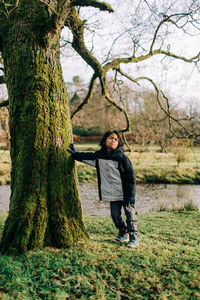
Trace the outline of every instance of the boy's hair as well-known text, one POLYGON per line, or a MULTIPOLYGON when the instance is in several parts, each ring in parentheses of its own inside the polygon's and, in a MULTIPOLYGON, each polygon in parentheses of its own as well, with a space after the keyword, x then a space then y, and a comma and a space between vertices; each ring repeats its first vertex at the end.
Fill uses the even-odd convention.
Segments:
POLYGON ((117 135, 118 139, 118 144, 117 148, 121 147, 122 148, 123 148, 123 144, 124 144, 120 135, 118 131, 116 130, 112 130, 114 131, 107 131, 103 136, 101 140, 99 145, 101 146, 101 150, 102 149, 106 148, 105 143, 106 145, 106 139, 113 133, 115 133, 117 135))

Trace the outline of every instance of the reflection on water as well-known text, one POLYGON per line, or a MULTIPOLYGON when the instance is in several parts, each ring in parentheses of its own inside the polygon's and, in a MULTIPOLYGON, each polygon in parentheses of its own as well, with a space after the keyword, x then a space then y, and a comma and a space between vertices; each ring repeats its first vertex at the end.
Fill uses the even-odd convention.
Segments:
MULTIPOLYGON (((192 201, 200 210, 200 185, 178 185, 156 184, 144 184, 142 185, 137 185, 136 209, 138 213, 143 213, 152 211, 156 211, 163 207, 170 208, 178 208, 183 207, 184 204, 192 201)), ((98 201, 97 185, 89 183, 85 184, 79 184, 80 196, 81 196, 83 209, 87 215, 109 215, 109 203, 107 202, 98 201)))
MULTIPOLYGON (((142 213, 159 210, 161 207, 174 208, 180 208, 186 203, 190 201, 197 205, 200 210, 200 185, 177 185, 155 184, 149 185, 145 184, 143 185, 137 185, 137 191, 136 210, 140 213, 142 213)), ((81 196, 83 210, 85 215, 110 215, 109 206, 109 202, 98 201, 98 196, 97 185, 92 183, 79 183, 80 198, 81 196)), ((7 184, 6 186, 0 186, 0 213, 8 211, 9 207, 10 188, 7 184)))

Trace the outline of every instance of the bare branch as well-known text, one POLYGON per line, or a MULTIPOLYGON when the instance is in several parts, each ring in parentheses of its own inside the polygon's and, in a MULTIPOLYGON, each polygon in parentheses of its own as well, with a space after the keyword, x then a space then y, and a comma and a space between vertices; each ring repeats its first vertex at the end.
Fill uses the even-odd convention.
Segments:
POLYGON ((169 51, 158 49, 153 51, 152 50, 152 55, 162 54, 167 56, 172 57, 177 59, 182 60, 186 62, 193 62, 195 63, 200 60, 200 51, 196 56, 189 58, 182 56, 177 55, 169 51))
POLYGON ((72 46, 79 55, 91 66, 95 73, 97 77, 99 77, 101 84, 102 91, 103 95, 105 93, 104 89, 105 85, 105 74, 104 70, 102 66, 99 62, 87 48, 84 41, 84 25, 86 21, 82 21, 79 17, 79 16, 75 8, 72 8, 71 13, 65 25, 69 27, 72 32, 73 36, 73 39, 72 46))
POLYGON ((104 69, 106 72, 111 69, 118 69, 121 63, 127 64, 130 63, 137 63, 148 59, 153 56, 160 54, 175 58, 187 62, 191 63, 192 62, 196 63, 197 62, 200 60, 200 51, 196 56, 189 58, 182 56, 177 55, 169 51, 158 49, 156 50, 154 50, 146 55, 142 55, 138 57, 132 56, 133 57, 123 58, 118 58, 108 63, 104 66, 104 69))
POLYGON ((183 129, 185 133, 189 138, 198 137, 200 136, 200 133, 199 135, 195 134, 193 134, 187 130, 183 124, 179 121, 183 121, 183 119, 178 119, 172 116, 170 112, 170 107, 168 98, 166 96, 161 89, 157 86, 153 80, 147 77, 143 77, 133 78, 123 72, 118 68, 117 70, 120 74, 124 76, 131 81, 135 83, 138 83, 138 81, 145 80, 149 81, 153 86, 156 91, 157 95, 157 100, 160 107, 163 112, 164 112, 168 119, 170 131, 171 131, 172 135, 176 137, 176 138, 180 138, 184 137, 182 136, 177 135, 173 129, 172 121, 176 123, 183 129), (167 108, 164 108, 160 100, 160 95, 165 99, 167 108))
POLYGON ((54 8, 54 7, 51 6, 47 1, 48 0, 38 0, 41 2, 45 4, 57 15, 58 14, 54 8))
POLYGON ((127 111, 117 104, 108 93, 107 91, 105 95, 106 100, 114 106, 121 112, 125 115, 126 120, 127 124, 126 128, 119 130, 121 132, 125 132, 129 131, 130 127, 130 122, 129 117, 127 111))
POLYGON ((188 14, 173 14, 169 16, 163 15, 164 19, 162 20, 161 21, 158 25, 155 31, 153 39, 150 47, 150 51, 148 52, 152 53, 153 47, 155 43, 157 36, 159 30, 163 24, 167 22, 171 22, 172 24, 176 24, 176 22, 171 20, 171 18, 175 16, 179 16, 184 17, 190 15, 188 14))
POLYGON ((74 116, 88 103, 89 103, 90 99, 92 98, 94 87, 95 82, 97 78, 98 77, 94 74, 90 82, 88 93, 84 100, 82 102, 78 107, 73 113, 71 116, 71 118, 72 120, 74 116))
POLYGON ((137 79, 135 79, 131 76, 123 72, 122 71, 120 68, 114 68, 114 70, 115 70, 128 79, 133 82, 137 84, 138 86, 139 84, 139 82, 138 84, 137 79))
MULTIPOLYGON (((112 44, 108 52, 107 56, 104 61, 103 64, 107 61, 108 61, 110 54, 111 53, 114 46, 118 39, 122 38, 120 37, 127 33, 130 29, 128 29, 126 30, 120 34, 119 34, 117 38, 116 37, 112 44)), ((135 51, 134 52, 135 54, 135 51)))
POLYGON ((127 147, 129 152, 131 152, 131 149, 129 144, 123 131, 122 133, 122 137, 124 142, 127 147))
MULTIPOLYGON (((94 83, 97 77, 99 78, 101 85, 101 90, 107 101, 116 107, 120 111, 124 113, 127 124, 126 128, 121 130, 123 132, 128 131, 130 126, 129 118, 127 112, 109 95, 107 88, 106 73, 112 69, 116 71, 138 85, 140 80, 148 80, 154 87, 157 93, 157 100, 161 108, 164 112, 168 119, 170 129, 173 135, 177 136, 173 129, 173 122, 176 122, 191 138, 192 134, 181 124, 180 120, 176 119, 171 115, 168 99, 150 78, 144 77, 139 77, 135 79, 132 77, 124 73, 120 69, 120 64, 137 63, 148 59, 159 54, 181 60, 191 63, 192 62, 197 65, 197 63, 200 59, 200 52, 195 56, 188 58, 184 56, 178 55, 170 51, 170 49, 164 50, 161 48, 153 50, 158 33, 159 30, 163 24, 169 22, 175 25, 183 18, 189 16, 189 14, 172 14, 169 16, 163 15, 164 19, 159 23, 155 32, 150 46, 149 53, 135 57, 135 51, 136 43, 134 43, 133 55, 129 57, 120 57, 109 62, 101 64, 88 49, 85 44, 84 37, 84 26, 87 20, 81 20, 75 7, 72 7, 71 11, 65 25, 69 27, 73 35, 72 46, 79 55, 91 66, 94 71, 93 77, 90 83, 88 94, 73 114, 71 118, 73 118, 75 114, 87 104, 92 97, 94 83), (162 105, 160 98, 161 97, 165 99, 166 106, 162 105), (172 20, 175 16, 176 20, 172 20)), ((84 1, 74 0, 71 5, 88 6, 92 6, 96 7, 104 2, 94 1, 84 1)), ((117 40, 121 35, 112 43, 111 50, 117 40)), ((110 53, 109 51, 107 58, 108 59, 110 53)))
POLYGON ((112 9, 111 5, 107 4, 108 3, 92 0, 73 0, 72 2, 72 6, 91 6, 97 8, 98 8, 102 11, 108 11, 109 13, 114 12, 113 7, 112 9))
MULTIPOLYGON (((94 85, 97 78, 98 77, 94 74, 90 82, 90 84, 87 96, 85 98, 75 111, 73 113, 71 116, 71 119, 73 119, 76 114, 87 104, 88 104, 92 97, 93 93, 94 85)), ((129 131, 130 127, 130 122, 128 114, 126 110, 121 107, 121 106, 116 103, 108 93, 105 86, 104 90, 106 91, 105 95, 105 99, 114 106, 121 112, 124 114, 126 119, 127 125, 125 129, 120 130, 120 132, 124 132, 129 131)), ((128 144, 127 145, 129 148, 128 144)))

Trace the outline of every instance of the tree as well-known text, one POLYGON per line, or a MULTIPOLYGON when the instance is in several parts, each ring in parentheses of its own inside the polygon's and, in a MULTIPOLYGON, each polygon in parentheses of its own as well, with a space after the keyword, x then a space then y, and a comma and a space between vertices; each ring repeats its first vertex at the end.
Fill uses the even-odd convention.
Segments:
MULTIPOLYGON (((193 133, 189 132, 173 115, 171 111, 168 99, 155 80, 149 76, 141 75, 142 68, 137 72, 138 65, 143 67, 146 61, 150 61, 164 66, 162 68, 167 68, 170 63, 177 61, 182 63, 181 68, 188 64, 194 65, 198 69, 200 55, 191 51, 191 57, 188 57, 187 50, 183 43, 184 39, 188 38, 197 37, 200 29, 198 20, 200 11, 199 1, 195 0, 183 1, 158 1, 148 1, 144 0, 140 1, 118 1, 110 0, 109 2, 118 11, 110 22, 107 17, 97 17, 92 10, 89 17, 90 22, 85 21, 85 26, 81 32, 74 29, 73 25, 69 26, 72 30, 72 35, 65 42, 73 47, 90 66, 95 71, 90 82, 89 91, 87 95, 80 106, 80 109, 92 99, 94 83, 99 76, 102 88, 102 93, 107 100, 114 105, 118 104, 108 91, 107 86, 106 73, 113 74, 113 78, 116 84, 120 83, 121 85, 129 80, 133 85, 138 86, 146 84, 150 84, 157 95, 157 100, 161 108, 167 117, 171 135, 179 137, 176 127, 176 123, 185 131, 185 135, 192 137, 193 133), (136 76, 131 76, 127 66, 131 64, 136 76), (111 33, 106 32, 105 28, 113 29, 111 33), (91 48, 93 55, 89 55, 89 51, 86 47, 91 48), (81 50, 77 48, 79 44, 81 40, 81 50), (116 22, 113 27, 112 21, 116 22), (98 47, 101 51, 98 54, 98 47), (94 25, 91 21, 94 20, 94 25), (101 25, 104 21, 104 26, 101 25)), ((88 11, 78 8, 82 19, 88 17, 88 11)), ((127 126, 121 130, 123 132, 127 131, 130 127, 130 123, 127 115, 127 126)), ((78 108, 72 116, 72 119, 79 110, 78 108)), ((198 131, 194 135, 199 136, 198 131)), ((81 21, 79 17, 79 25, 81 21)), ((123 107, 119 105, 119 109, 123 107)))
MULTIPOLYGON (((108 101, 124 113, 128 125, 122 131, 129 130, 129 120, 125 109, 120 106, 111 96, 108 91, 106 75, 109 71, 114 70, 116 82, 119 75, 124 76, 136 84, 147 79, 156 88, 158 101, 165 96, 152 80, 146 77, 133 78, 121 69, 122 64, 137 63, 158 55, 176 58, 183 61, 197 63, 199 59, 199 54, 189 58, 174 53, 164 44, 160 34, 165 25, 169 25, 185 30, 185 24, 198 23, 199 6, 198 1, 191 0, 184 13, 174 12, 170 13, 171 6, 167 4, 169 9, 165 8, 164 13, 159 15, 155 12, 156 19, 151 19, 157 22, 157 27, 152 26, 153 35, 150 43, 144 48, 139 42, 139 36, 131 35, 131 44, 128 51, 127 55, 112 56, 108 53, 106 61, 102 62, 87 47, 84 40, 84 30, 87 26, 87 20, 82 20, 79 15, 81 8, 90 6, 108 12, 113 12, 112 7, 104 2, 92 0, 0 0, 0 49, 3 58, 5 78, 9 96, 8 101, 0 106, 9 104, 12 167, 11 180, 11 201, 9 214, 5 226, 1 243, 1 253, 21 252, 31 249, 37 249, 45 246, 62 247, 68 247, 81 238, 86 238, 87 235, 83 220, 80 202, 78 194, 76 174, 72 160, 67 153, 68 144, 72 141, 71 125, 66 92, 60 62, 60 37, 62 29, 67 26, 72 34, 71 44, 74 49, 94 71, 89 87, 87 95, 79 107, 78 110, 86 104, 91 99, 95 82, 99 78, 102 94, 108 101)), ((173 120, 167 105, 161 106, 169 118, 171 125, 173 120)), ((113 5, 119 2, 112 0, 113 5)), ((139 25, 132 28, 138 30, 139 25)), ((141 2, 149 5, 146 0, 141 2)), ((132 1, 131 8, 135 8, 132 1)))
MULTIPOLYGON (((11 177, 11 194, 9 214, 5 224, 1 245, 1 253, 20 253, 30 249, 38 249, 45 246, 60 247, 68 247, 81 238, 87 238, 87 234, 83 219, 80 201, 77 186, 77 180, 73 161, 67 153, 67 149, 72 140, 71 125, 66 91, 60 63, 60 33, 68 19, 72 19, 76 13, 74 5, 78 4, 77 1, 59 0, 55 1, 31 0, 12 0, 5 2, 0 0, 0 48, 3 58, 5 78, 9 96, 9 106, 12 168, 11 177)), ((93 4, 101 9, 107 9, 106 5, 93 1, 83 1, 87 5, 93 4)))

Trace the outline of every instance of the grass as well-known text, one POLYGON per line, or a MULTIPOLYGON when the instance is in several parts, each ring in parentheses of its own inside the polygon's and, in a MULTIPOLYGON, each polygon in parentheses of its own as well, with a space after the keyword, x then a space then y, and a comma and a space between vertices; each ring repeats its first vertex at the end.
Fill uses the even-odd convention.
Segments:
MULTIPOLYGON (((132 162, 134 169, 136 173, 137 183, 162 183, 185 184, 200 184, 200 150, 198 147, 194 148, 178 147, 169 148, 167 153, 160 153, 158 147, 142 147, 134 146, 131 153, 126 153, 132 162)), ((10 184, 10 158, 8 150, 0 150, 0 184, 10 184)), ((78 170, 79 182, 96 181, 96 172, 93 167, 77 162, 78 170)), ((78 151, 94 151, 100 148, 95 144, 80 144, 76 146, 78 151)))
POLYGON ((162 183, 185 184, 200 184, 200 152, 199 148, 171 148, 165 153, 159 153, 157 148, 152 148, 150 147, 143 150, 139 148, 129 154, 127 154, 132 162, 135 170, 138 183, 162 183))
POLYGON ((185 203, 179 208, 169 208, 165 205, 161 205, 157 211, 166 211, 171 212, 169 211, 174 212, 181 212, 179 213, 190 211, 190 212, 195 211, 199 211, 199 209, 197 205, 191 200, 189 200, 189 201, 185 203))
MULTIPOLYGON (((112 239, 117 233, 109 217, 85 216, 90 238, 87 242, 79 242, 68 250, 58 250, 50 248, 39 251, 31 251, 17 257, 8 256, 0 256, 0 298, 4 300, 11 299, 27 300, 32 299, 57 299, 61 300, 68 299, 148 299, 200 299, 200 242, 199 235, 200 213, 195 211, 184 211, 180 212, 159 212, 138 215, 140 245, 135 249, 130 249, 123 245, 113 244, 112 239)), ((0 233, 2 230, 6 215, 0 215, 0 233)))

